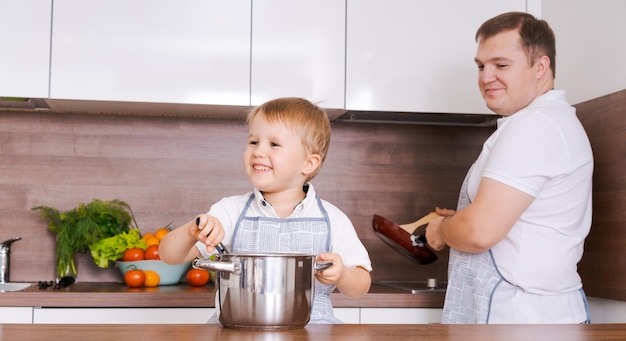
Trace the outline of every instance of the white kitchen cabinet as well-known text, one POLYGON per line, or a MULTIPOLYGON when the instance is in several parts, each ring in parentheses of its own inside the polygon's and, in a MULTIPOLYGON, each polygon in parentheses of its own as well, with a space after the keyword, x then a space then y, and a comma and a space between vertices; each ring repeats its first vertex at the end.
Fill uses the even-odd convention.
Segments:
POLYGON ((5 0, 0 2, 0 44, 1 48, 0 59, 0 97, 22 97, 26 98, 33 97, 40 98, 48 96, 48 87, 49 71, 52 0, 5 0))
MULTIPOLYGON (((0 323, 31 323, 50 324, 205 324, 215 312, 215 308, 44 308, 20 307, 18 308, 0 308, 0 313, 4 313, 5 309, 11 309, 12 320, 1 319, 0 323)), ((440 323, 442 309, 432 308, 360 308, 334 308, 335 317, 347 324, 415 324, 440 323)))
POLYGON ((0 307, 0 324, 10 323, 31 324, 33 321, 33 307, 0 307))
POLYGON ((360 308, 333 308, 334 317, 346 324, 360 324, 360 308))
POLYGON ((566 2, 559 0, 542 0, 542 16, 550 24, 556 36, 557 65, 556 72, 555 87, 566 91, 568 101, 572 104, 577 104, 597 98, 626 88, 626 22, 623 17, 626 12, 626 1, 604 1, 570 0, 566 2))
POLYGON ((441 323, 442 309, 436 308, 360 308, 360 324, 418 324, 441 323))
POLYGON ((258 105, 270 99, 291 96, 306 98, 325 108, 344 109, 346 2, 336 0, 310 0, 302 1, 280 0, 253 1, 252 18, 251 96, 251 105, 258 105))
POLYGON ((477 68, 474 62, 476 46, 474 37, 477 29, 484 21, 498 14, 509 11, 526 11, 526 0, 503 1, 499 0, 444 0, 440 1, 420 0, 348 0, 347 11, 347 29, 346 110, 446 113, 490 113, 486 107, 477 87, 477 68))
POLYGON ((32 319, 33 323, 50 324, 205 324, 214 313, 215 308, 34 308, 33 317, 32 319))
POLYGON ((626 302, 624 301, 593 297, 587 297, 590 316, 592 323, 626 323, 626 302))
POLYGON ((179 1, 153 0, 111 0, 107 1, 91 0, 56 0, 54 4, 52 38, 50 97, 57 99, 73 99, 111 101, 232 105, 249 105, 251 0, 183 0, 179 1))

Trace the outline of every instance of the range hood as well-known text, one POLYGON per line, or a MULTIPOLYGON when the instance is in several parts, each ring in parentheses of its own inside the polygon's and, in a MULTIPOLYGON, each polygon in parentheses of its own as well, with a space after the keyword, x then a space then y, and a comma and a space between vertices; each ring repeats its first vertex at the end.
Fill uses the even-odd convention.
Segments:
MULTIPOLYGON (((243 120, 252 106, 238 106, 170 103, 137 102, 104 101, 22 98, 6 98, 0 97, 0 111, 23 111, 32 112, 43 111, 57 113, 68 113, 122 115, 168 117, 188 117, 231 120, 243 120)), ((325 109, 331 121, 349 123, 406 124, 457 126, 488 127, 495 126, 498 116, 482 114, 428 113, 406 112, 350 111, 339 109, 325 109)))
MULTIPOLYGON (((21 98, 6 98, 0 97, 0 111, 14 111, 31 112, 44 111, 54 113, 65 113, 121 115, 166 117, 187 117, 230 120, 243 120, 252 106, 216 105, 173 103, 135 102, 107 101, 77 100, 21 98)), ((346 112, 342 109, 325 109, 332 121, 346 112)))
POLYGON ((362 111, 349 111, 335 119, 339 122, 360 123, 375 123, 398 124, 432 125, 449 126, 456 126, 489 127, 496 125, 499 116, 486 114, 465 114, 443 113, 395 112, 362 111))
POLYGON ((55 113, 67 113, 121 115, 146 116, 173 117, 193 117, 219 119, 243 120, 250 107, 243 106, 209 105, 168 103, 136 102, 104 101, 76 100, 48 99, 34 99, 0 98, 0 111, 26 111, 30 112, 41 111, 45 111, 55 113))

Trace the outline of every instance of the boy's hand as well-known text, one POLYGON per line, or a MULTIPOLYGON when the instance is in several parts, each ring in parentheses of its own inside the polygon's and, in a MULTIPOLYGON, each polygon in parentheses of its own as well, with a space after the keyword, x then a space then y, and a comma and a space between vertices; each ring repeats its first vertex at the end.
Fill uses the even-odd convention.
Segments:
POLYGON ((222 224, 216 217, 206 214, 202 214, 197 217, 195 221, 189 228, 189 232, 193 238, 202 242, 206 245, 207 252, 212 252, 215 248, 224 238, 225 234, 222 224))
POLYGON ((322 253, 318 255, 316 261, 332 261, 333 265, 328 268, 323 270, 316 271, 315 275, 318 280, 323 284, 331 284, 336 285, 340 280, 343 277, 345 268, 342 259, 340 255, 336 253, 322 253))

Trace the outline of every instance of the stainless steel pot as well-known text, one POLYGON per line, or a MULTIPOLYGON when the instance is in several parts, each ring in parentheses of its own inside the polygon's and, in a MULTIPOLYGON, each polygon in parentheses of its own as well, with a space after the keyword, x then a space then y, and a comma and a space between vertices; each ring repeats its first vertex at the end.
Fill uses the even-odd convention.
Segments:
POLYGON ((268 329, 286 329, 303 327, 309 322, 311 309, 313 304, 315 282, 314 277, 315 272, 331 266, 333 262, 316 262, 314 255, 288 254, 219 254, 216 260, 204 259, 197 259, 192 262, 193 267, 216 271, 220 313, 219 320, 224 327, 237 328, 268 329))

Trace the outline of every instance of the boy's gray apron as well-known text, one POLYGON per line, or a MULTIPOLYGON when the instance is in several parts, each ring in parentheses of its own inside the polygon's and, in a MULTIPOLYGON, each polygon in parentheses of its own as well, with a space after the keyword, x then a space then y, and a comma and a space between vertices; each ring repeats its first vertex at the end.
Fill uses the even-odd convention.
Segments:
MULTIPOLYGON (((496 267, 491 251, 486 251, 482 253, 466 253, 450 248, 448 278, 448 282, 442 317, 442 324, 486 324, 489 320, 489 313, 492 294, 503 279, 496 267)), ((473 167, 467 173, 460 192, 457 207, 457 212, 468 206, 471 202, 467 190, 467 183, 473 167)))
MULTIPOLYGON (((265 253, 302 253, 310 255, 316 255, 330 250, 330 221, 320 199, 315 197, 323 216, 320 218, 289 218, 285 219, 245 216, 254 197, 252 193, 237 222, 233 233, 231 249, 233 253, 249 253, 254 252, 265 253)), ((335 289, 335 285, 324 285, 315 280, 315 287, 310 322, 311 324, 334 323, 343 323, 334 317, 330 294, 335 289)))

